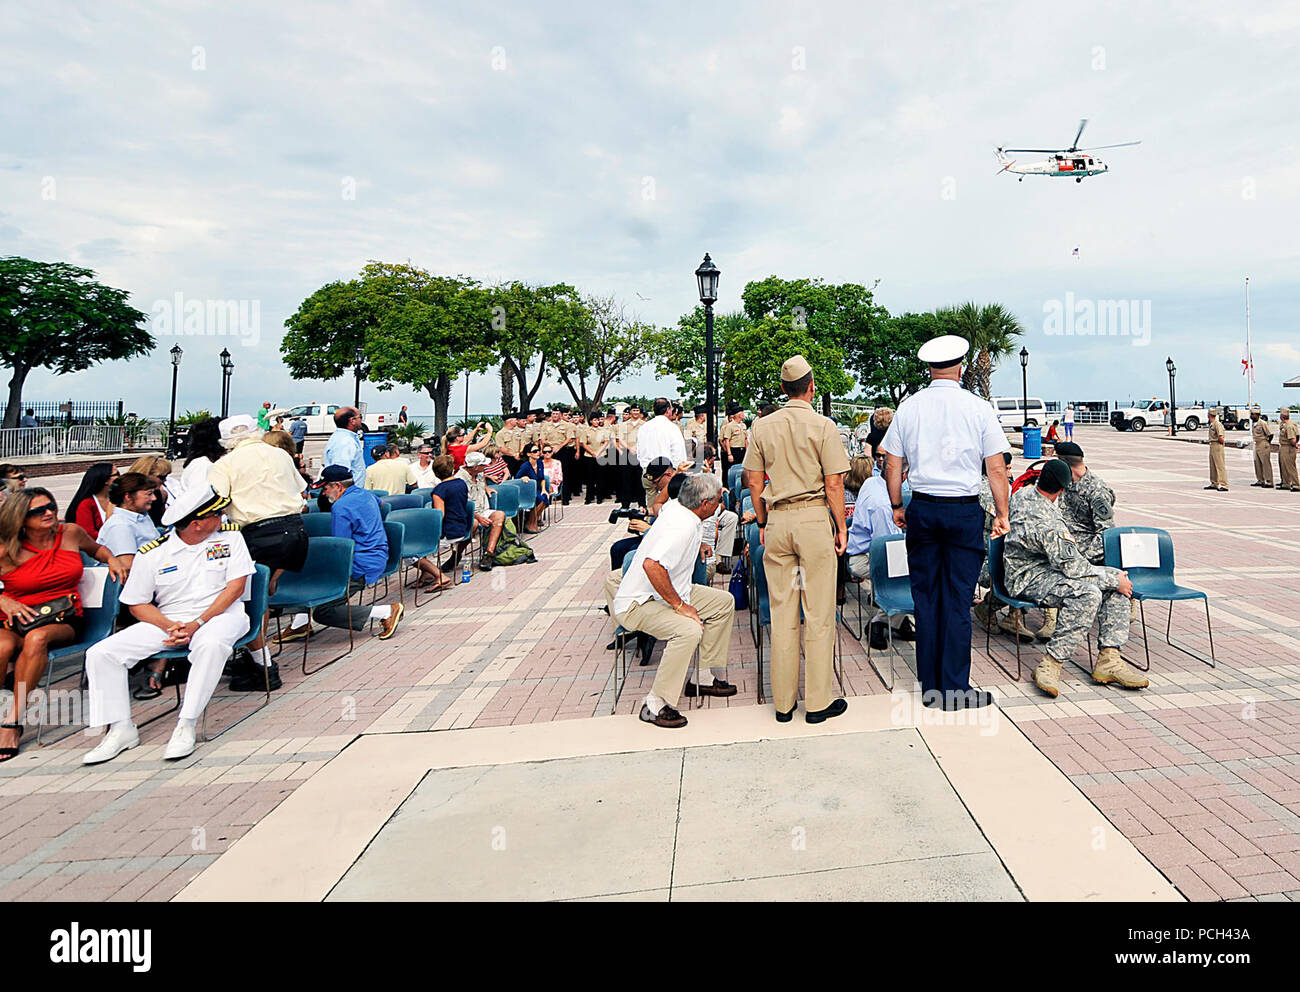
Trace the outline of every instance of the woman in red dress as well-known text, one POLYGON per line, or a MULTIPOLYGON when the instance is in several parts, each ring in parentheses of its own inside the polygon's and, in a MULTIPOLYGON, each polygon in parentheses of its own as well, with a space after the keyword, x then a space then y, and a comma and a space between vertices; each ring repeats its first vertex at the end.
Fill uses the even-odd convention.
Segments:
POLYGON ((110 462, 94 463, 86 472, 76 492, 68 506, 64 520, 69 523, 76 523, 93 539, 97 537, 100 528, 112 509, 108 494, 112 483, 119 475, 118 471, 110 462))
POLYGON ((6 677, 13 672, 13 704, 0 727, 0 763, 17 755, 22 732, 21 712, 29 692, 38 687, 47 665, 49 648, 76 642, 85 631, 80 603, 71 623, 46 624, 21 635, 7 627, 12 619, 30 620, 36 616, 35 607, 76 592, 83 573, 82 552, 108 565, 111 578, 124 582, 130 561, 113 556, 109 549, 96 543, 79 525, 59 522, 56 503, 49 491, 36 486, 11 494, 0 507, 0 608, 5 618, 5 628, 0 630, 0 669, 6 677))

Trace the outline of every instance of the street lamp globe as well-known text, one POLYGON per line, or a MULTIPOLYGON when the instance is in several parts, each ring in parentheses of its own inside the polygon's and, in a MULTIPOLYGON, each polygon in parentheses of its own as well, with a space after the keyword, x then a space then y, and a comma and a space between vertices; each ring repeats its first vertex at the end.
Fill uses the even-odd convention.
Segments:
POLYGON ((1028 348, 1022 347, 1020 354, 1020 363, 1023 369, 1027 367, 1029 355, 1028 348))
POLYGON ((706 253, 702 262, 695 272, 699 289, 699 298, 704 305, 711 306, 718 298, 717 291, 720 271, 711 260, 710 255, 706 253))
POLYGON ((222 369, 228 371, 233 369, 233 363, 230 352, 224 348, 220 354, 220 362, 222 369))
POLYGON ((171 363, 176 367, 180 366, 183 352, 178 343, 170 349, 171 363))
POLYGON ((1172 378, 1176 373, 1176 367, 1171 357, 1168 357, 1165 364, 1168 373, 1172 378))

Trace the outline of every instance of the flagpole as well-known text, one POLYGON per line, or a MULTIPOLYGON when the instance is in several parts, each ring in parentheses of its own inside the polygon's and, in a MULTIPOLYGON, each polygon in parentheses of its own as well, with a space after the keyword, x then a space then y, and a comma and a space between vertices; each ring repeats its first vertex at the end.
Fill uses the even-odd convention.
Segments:
POLYGON ((1246 306, 1247 358, 1248 398, 1248 407, 1253 409, 1253 356, 1251 350, 1250 319, 1249 292, 1249 277, 1246 276, 1246 306))

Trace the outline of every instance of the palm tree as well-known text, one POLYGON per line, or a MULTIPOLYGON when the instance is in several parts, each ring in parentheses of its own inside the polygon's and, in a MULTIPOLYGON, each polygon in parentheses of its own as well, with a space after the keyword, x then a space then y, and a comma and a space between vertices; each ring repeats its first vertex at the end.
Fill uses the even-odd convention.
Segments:
POLYGON ((967 362, 962 381, 963 387, 989 400, 991 391, 991 375, 999 359, 1013 353, 1017 337, 1023 335, 1024 329, 1014 314, 1000 304, 978 305, 972 301, 953 308, 945 308, 936 312, 945 327, 945 332, 960 335, 970 342, 973 358, 967 362))

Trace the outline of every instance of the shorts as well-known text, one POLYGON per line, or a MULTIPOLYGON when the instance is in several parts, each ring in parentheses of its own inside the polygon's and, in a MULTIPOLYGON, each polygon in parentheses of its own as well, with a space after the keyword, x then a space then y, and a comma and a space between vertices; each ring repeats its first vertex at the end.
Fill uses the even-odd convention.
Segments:
POLYGON ((306 559, 308 544, 308 537, 300 514, 271 518, 241 527, 241 532, 254 562, 265 565, 271 570, 301 571, 306 559))

